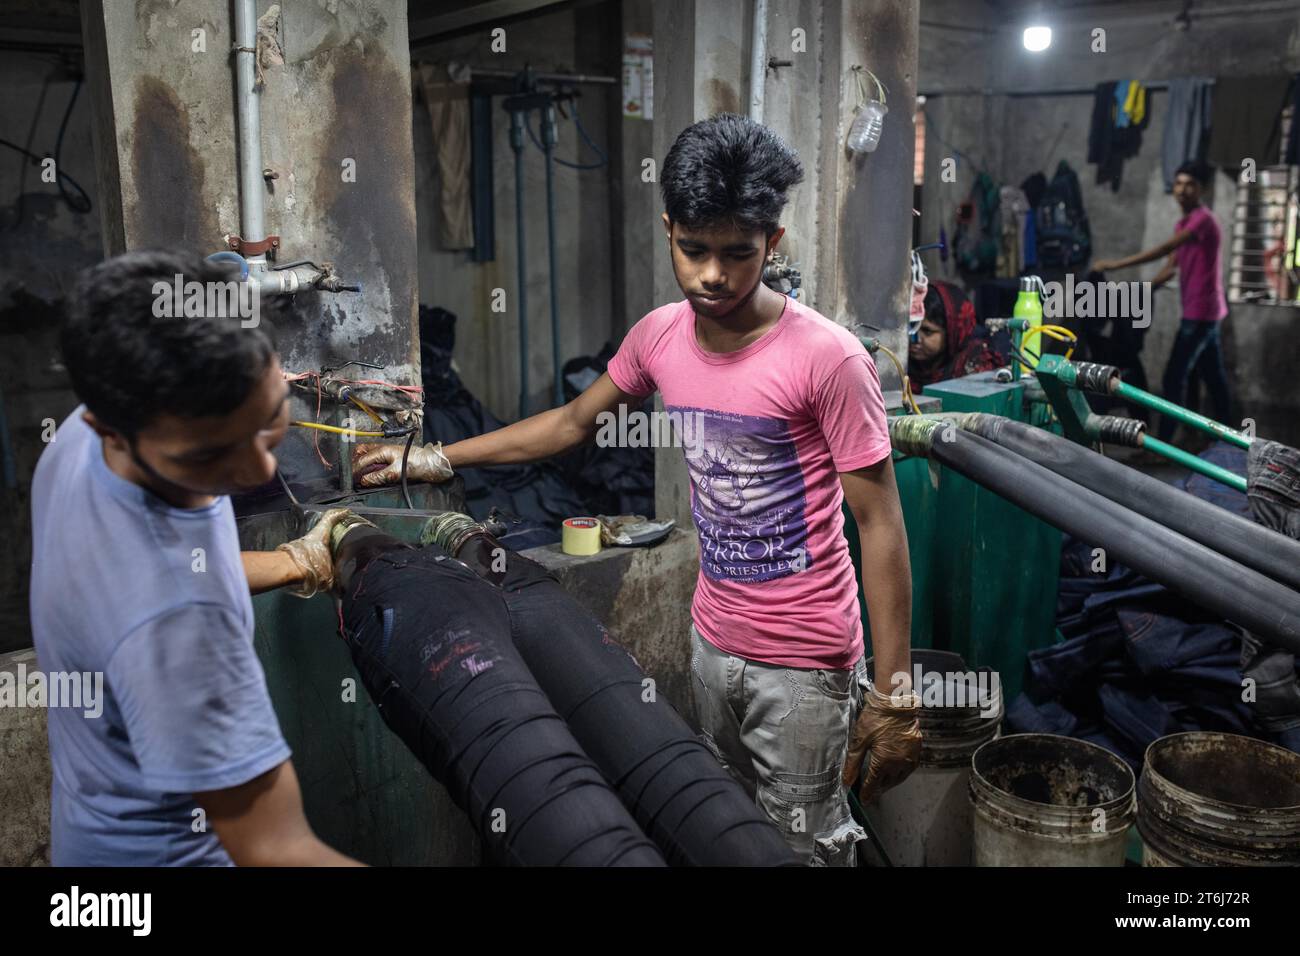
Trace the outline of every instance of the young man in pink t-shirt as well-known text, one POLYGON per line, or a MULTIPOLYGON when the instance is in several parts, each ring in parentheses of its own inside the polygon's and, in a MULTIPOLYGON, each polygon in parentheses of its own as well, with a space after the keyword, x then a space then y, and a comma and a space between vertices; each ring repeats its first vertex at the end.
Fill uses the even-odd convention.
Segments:
MULTIPOLYGON (((411 474, 445 477, 454 468, 530 461, 556 455, 594 438, 601 413, 639 406, 657 390, 678 431, 692 483, 692 513, 700 541, 700 570, 692 607, 692 681, 705 744, 747 789, 803 860, 852 865, 863 833, 850 817, 844 786, 856 786, 867 753, 863 800, 903 780, 919 762, 918 702, 910 687, 910 568, 880 385, 873 361, 850 331, 761 283, 762 270, 784 233, 778 222, 790 188, 803 178, 798 156, 770 130, 741 116, 721 115, 697 123, 680 134, 662 166, 663 225, 676 278, 686 298, 651 311, 630 330, 605 374, 572 402, 487 434, 412 456, 411 474), (867 681, 856 579, 843 532, 842 504, 847 501, 861 540, 876 673, 885 676, 878 691, 867 681)), ((394 478, 401 447, 383 446, 358 457, 362 467, 384 459, 390 467, 362 481, 381 484, 394 478)))
MULTIPOLYGON (((1182 319, 1163 378, 1163 397, 1179 405, 1185 404, 1190 372, 1195 367, 1210 394, 1216 420, 1227 423, 1229 413, 1229 390, 1222 352, 1220 325, 1228 312, 1222 281, 1221 230, 1215 215, 1201 203, 1204 188, 1209 184, 1211 172, 1202 162, 1190 161, 1177 168, 1172 193, 1183 213, 1171 238, 1157 246, 1123 259, 1094 261, 1093 268, 1099 272, 1126 268, 1169 256, 1164 266, 1152 281, 1153 288, 1166 284, 1176 272, 1179 276, 1182 319)), ((1169 416, 1162 416, 1157 436, 1166 442, 1172 437, 1177 422, 1169 416)))

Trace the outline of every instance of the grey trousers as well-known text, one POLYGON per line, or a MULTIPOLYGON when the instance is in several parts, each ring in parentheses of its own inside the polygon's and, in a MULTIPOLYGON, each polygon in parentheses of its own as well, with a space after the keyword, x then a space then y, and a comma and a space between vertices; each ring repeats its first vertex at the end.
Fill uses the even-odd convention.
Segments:
POLYGON ((809 865, 856 866, 856 844, 867 836, 853 819, 840 781, 850 728, 861 710, 866 671, 861 657, 851 670, 793 668, 756 662, 728 654, 707 641, 692 624, 692 685, 704 743, 748 792, 802 860, 809 865))

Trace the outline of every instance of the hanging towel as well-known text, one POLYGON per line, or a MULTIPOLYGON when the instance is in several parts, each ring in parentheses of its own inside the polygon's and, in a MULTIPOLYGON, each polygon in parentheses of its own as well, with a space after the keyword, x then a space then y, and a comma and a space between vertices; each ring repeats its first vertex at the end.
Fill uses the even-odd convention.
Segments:
POLYGON ((1277 164, 1281 159, 1280 116, 1286 100, 1291 81, 1287 74, 1245 77, 1222 77, 1217 80, 1213 100, 1212 121, 1209 150, 1209 161, 1234 173, 1239 173, 1245 159, 1253 159, 1259 167, 1277 164))
POLYGON ((1129 125, 1141 125, 1145 119, 1146 101, 1146 89, 1139 81, 1132 81, 1129 86, 1125 101, 1124 109, 1129 119, 1129 125))
POLYGON ((1129 81, 1121 81, 1116 84, 1114 96, 1115 100, 1114 125, 1120 129, 1126 128, 1130 122, 1130 118, 1126 110, 1126 105, 1128 98, 1130 85, 1129 81))
POLYGON ((450 250, 473 248, 474 242, 471 191, 471 155, 469 86, 466 71, 423 63, 418 65, 418 76, 432 126, 440 188, 438 203, 438 235, 441 248, 450 250))
POLYGON ((1162 147, 1162 169, 1166 193, 1171 193, 1177 167, 1190 160, 1203 161, 1205 158, 1212 111, 1213 81, 1210 77, 1181 77, 1170 80, 1162 147))

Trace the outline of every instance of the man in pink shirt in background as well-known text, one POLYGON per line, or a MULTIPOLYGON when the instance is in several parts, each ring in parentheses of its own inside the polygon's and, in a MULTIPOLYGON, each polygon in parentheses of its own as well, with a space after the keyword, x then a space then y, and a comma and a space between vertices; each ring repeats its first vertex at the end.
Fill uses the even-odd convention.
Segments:
MULTIPOLYGON (((1172 237, 1156 247, 1119 260, 1102 260, 1092 263, 1097 272, 1126 268, 1169 256, 1164 266, 1152 281, 1153 288, 1166 284, 1177 271, 1179 275, 1182 319, 1163 378, 1164 398, 1185 406, 1189 375, 1196 367, 1211 396, 1216 420, 1226 423, 1230 414, 1228 382, 1223 360, 1220 325, 1228 312, 1222 281, 1221 230, 1216 217, 1202 202, 1203 189, 1209 185, 1211 171, 1205 164, 1191 160, 1178 168, 1173 185, 1173 195, 1183 212, 1172 237)), ((1168 442, 1177 424, 1170 416, 1162 416, 1157 437, 1168 442)))
MULTIPOLYGON (((762 271, 784 233, 778 222, 788 192, 804 175, 797 155, 769 129, 743 117, 724 114, 696 123, 678 137, 662 166, 663 221, 672 264, 685 299, 653 310, 630 330, 604 375, 570 403, 493 432, 411 456, 411 475, 437 479, 455 468, 524 462, 555 456, 593 439, 601 413, 638 407, 656 390, 676 424, 692 483, 692 513, 700 541, 700 570, 692 607, 692 681, 704 742, 748 791, 804 861, 854 866, 856 843, 866 837, 850 815, 844 786, 856 786, 866 757, 863 801, 906 778, 920 760, 919 702, 910 686, 910 567, 880 386, 874 362, 850 331, 762 284, 762 271), (889 675, 879 691, 867 680, 856 579, 843 531, 842 503, 847 502, 859 530, 876 674, 889 675)), ((386 460, 390 466, 361 480, 372 485, 395 479, 401 446, 371 446, 364 463, 386 460)))

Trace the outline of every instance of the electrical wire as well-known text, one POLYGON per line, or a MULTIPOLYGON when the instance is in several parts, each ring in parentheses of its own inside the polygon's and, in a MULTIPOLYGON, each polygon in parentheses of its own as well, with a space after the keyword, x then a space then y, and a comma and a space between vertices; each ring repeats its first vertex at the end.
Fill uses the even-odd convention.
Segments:
POLYGON ((909 377, 895 353, 877 341, 877 348, 886 354, 896 367, 902 384, 902 392, 904 401, 915 415, 921 415, 922 413, 912 394, 909 377))
MULTIPOLYGON (((574 121, 581 136, 587 143, 601 158, 600 162, 584 164, 564 160, 552 154, 553 161, 560 165, 579 170, 588 170, 600 168, 608 164, 608 156, 589 139, 574 109, 574 121)), ((524 125, 533 144, 545 154, 546 149, 534 132, 529 117, 524 115, 524 125)))
POLYGON ((81 195, 80 200, 75 200, 68 192, 64 184, 64 178, 56 175, 61 166, 61 151, 65 134, 69 119, 83 83, 83 78, 78 74, 73 92, 66 109, 57 136, 54 157, 56 176, 56 181, 60 194, 69 207, 76 213, 84 214, 90 211, 92 207, 92 203, 88 195, 80 185, 69 179, 81 195))
POLYGON ((309 428, 356 437, 387 437, 383 431, 363 431, 339 427, 316 422, 292 421, 289 423, 294 426, 309 428))

